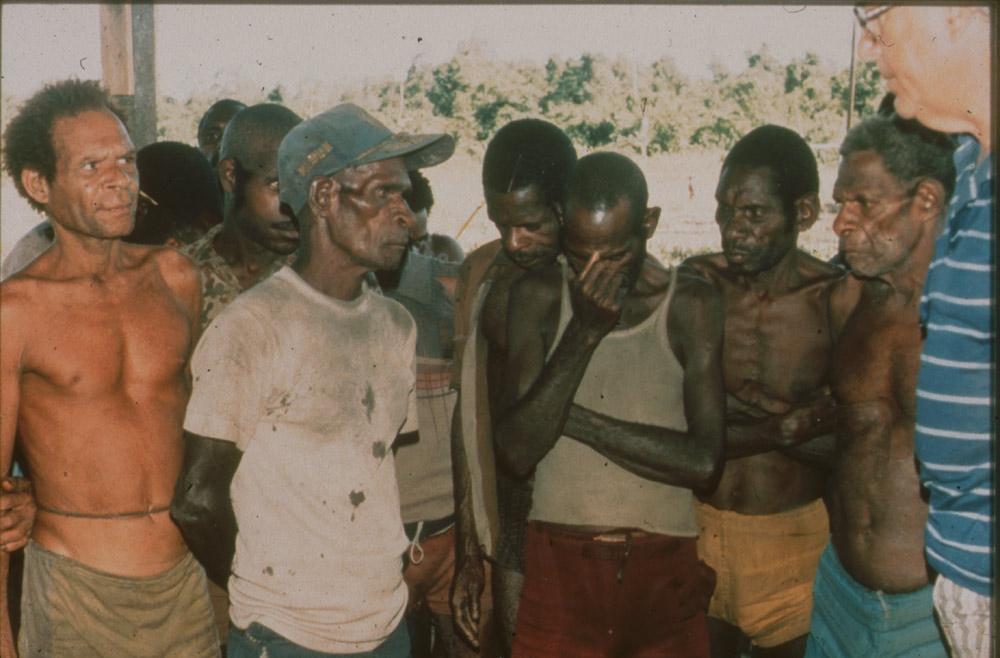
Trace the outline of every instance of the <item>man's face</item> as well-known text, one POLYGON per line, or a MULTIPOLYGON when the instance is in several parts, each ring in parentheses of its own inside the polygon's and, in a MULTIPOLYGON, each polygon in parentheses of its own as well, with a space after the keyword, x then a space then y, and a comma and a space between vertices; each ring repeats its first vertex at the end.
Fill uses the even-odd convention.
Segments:
POLYGON ((226 127, 238 109, 218 110, 208 117, 199 129, 197 136, 198 147, 208 160, 214 170, 218 163, 220 142, 226 127))
POLYGON ((960 81, 955 75, 954 58, 949 56, 946 7, 897 6, 887 11, 868 23, 859 45, 860 58, 876 62, 890 92, 895 94, 895 112, 905 118, 915 118, 929 127, 949 132, 955 101, 951 92, 960 81))
POLYGON ((54 178, 47 183, 47 198, 43 202, 54 221, 64 227, 87 236, 101 238, 118 238, 129 234, 133 228, 139 188, 134 146, 124 126, 114 115, 106 111, 87 111, 73 117, 59 118, 52 126, 52 141, 56 157, 54 178))
MULTIPOLYGON (((297 249, 299 242, 299 234, 297 225, 292 219, 281 212, 280 207, 277 166, 277 143, 270 158, 264 158, 261 162, 251 163, 243 167, 242 182, 234 192, 241 197, 236 200, 233 212, 241 232, 253 241, 271 252, 283 255, 289 254, 297 249)), ((233 161, 233 166, 241 166, 233 161)))
POLYGON ((717 208, 715 218, 720 230, 723 252, 730 269, 741 273, 753 275, 770 270, 796 245, 797 229, 793 219, 786 216, 782 199, 778 193, 774 175, 770 168, 738 165, 724 168, 716 192, 717 208))
POLYGON ((631 203, 623 196, 612 208, 588 209, 576 204, 571 198, 568 204, 566 222, 563 234, 563 251, 568 263, 579 278, 593 258, 609 266, 612 276, 620 276, 625 291, 631 290, 637 281, 645 259, 646 238, 639 230, 632 216, 631 203))
POLYGON ((335 180, 340 184, 338 209, 328 225, 332 241, 353 259, 355 263, 371 271, 397 269, 408 247, 414 221, 412 213, 403 196, 412 187, 403 158, 394 158, 347 169, 334 176, 335 180))
POLYGON ((557 255, 559 247, 559 217, 556 210, 546 202, 542 192, 535 184, 524 188, 506 193, 486 191, 485 196, 488 216, 500 232, 503 248, 508 257, 522 269, 534 269, 551 263, 557 255))
POLYGON ((881 156, 873 151, 860 151, 850 155, 841 162, 833 194, 834 200, 841 206, 832 227, 840 239, 840 249, 853 272, 861 277, 876 277, 893 270, 908 258, 919 238, 919 223, 911 214, 913 196, 885 167, 881 156))

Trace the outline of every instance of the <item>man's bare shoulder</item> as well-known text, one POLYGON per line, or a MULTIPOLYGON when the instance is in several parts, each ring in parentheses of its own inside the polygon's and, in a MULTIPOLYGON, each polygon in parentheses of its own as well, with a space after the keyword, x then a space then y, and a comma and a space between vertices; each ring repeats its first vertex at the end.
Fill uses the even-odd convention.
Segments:
POLYGON ((467 255, 462 262, 459 273, 459 277, 463 280, 468 280, 473 273, 478 272, 485 272, 496 256, 502 248, 501 241, 497 239, 480 246, 467 255))
POLYGON ((676 279, 673 306, 679 305, 682 309, 693 305, 706 308, 717 306, 721 307, 721 294, 713 279, 701 269, 690 266, 686 261, 676 268, 674 275, 676 279))
POLYGON ((200 297, 200 275, 198 267, 188 256, 171 247, 151 247, 136 245, 128 245, 132 248, 139 248, 144 250, 136 254, 156 267, 166 285, 176 296, 190 304, 195 304, 200 297))
POLYGON ((822 260, 798 248, 796 255, 796 264, 799 274, 806 285, 815 284, 837 286, 847 275, 846 271, 842 268, 822 260))
POLYGON ((682 270, 688 270, 690 275, 696 273, 701 276, 713 280, 717 280, 725 275, 727 268, 727 264, 723 253, 709 253, 692 256, 684 260, 678 268, 682 270))

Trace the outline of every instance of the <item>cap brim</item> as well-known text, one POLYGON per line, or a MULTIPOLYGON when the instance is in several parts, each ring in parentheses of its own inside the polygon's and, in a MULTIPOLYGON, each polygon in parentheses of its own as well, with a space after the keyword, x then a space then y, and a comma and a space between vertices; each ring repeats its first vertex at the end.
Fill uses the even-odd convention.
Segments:
POLYGON ((408 170, 421 169, 439 164, 451 157, 455 149, 455 141, 453 137, 447 134, 416 135, 404 134, 397 134, 389 138, 378 145, 368 153, 355 160, 355 164, 364 164, 392 158, 403 157, 408 170))

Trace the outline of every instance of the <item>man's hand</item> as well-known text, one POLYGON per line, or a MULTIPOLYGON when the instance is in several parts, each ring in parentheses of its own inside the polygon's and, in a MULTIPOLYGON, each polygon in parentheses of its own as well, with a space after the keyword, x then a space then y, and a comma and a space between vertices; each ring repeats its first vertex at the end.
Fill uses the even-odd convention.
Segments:
POLYGON ((37 510, 33 494, 30 480, 19 477, 4 477, 0 482, 0 549, 8 553, 21 549, 26 545, 30 536, 37 510))
POLYGON ((452 587, 451 602, 453 622, 462 637, 475 648, 479 649, 479 628, 481 613, 480 601, 485 585, 484 569, 482 560, 477 553, 460 560, 456 565, 456 569, 452 587))
POLYGON ((731 392, 732 396, 744 403, 752 406, 768 414, 785 414, 793 409, 792 404, 782 398, 772 389, 759 381, 746 379, 738 390, 731 392))
POLYGON ((836 422, 837 410, 835 401, 829 391, 825 390, 809 403, 795 408, 781 417, 778 425, 779 431, 777 442, 782 447, 791 447, 809 438, 824 434, 833 433, 836 429, 836 422))
POLYGON ((625 275, 620 269, 605 261, 601 261, 599 252, 594 252, 587 264, 579 275, 571 274, 569 282, 570 294, 573 311, 573 318, 579 326, 598 340, 602 338, 614 328, 620 318, 625 290, 625 275))

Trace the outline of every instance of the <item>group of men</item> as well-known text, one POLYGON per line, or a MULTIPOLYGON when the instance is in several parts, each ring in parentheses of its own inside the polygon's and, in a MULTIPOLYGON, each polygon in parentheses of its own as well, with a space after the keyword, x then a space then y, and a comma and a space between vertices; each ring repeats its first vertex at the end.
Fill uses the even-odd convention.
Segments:
POLYGON ((133 231, 140 190, 134 149, 121 117, 97 84, 71 81, 48 86, 27 102, 5 132, 4 164, 21 193, 52 220, 53 245, 3 284, 0 366, 0 473, 10 471, 15 445, 33 487, 5 479, 0 580, 6 589, 9 552, 26 544, 18 650, 6 612, 0 616, 0 652, 25 656, 216 656, 223 640, 228 656, 407 656, 419 653, 418 612, 430 617, 435 655, 616 656, 987 656, 992 642, 992 189, 989 90, 961 67, 988 66, 989 11, 982 7, 885 7, 859 9, 863 53, 879 61, 896 109, 855 126, 841 144, 834 225, 846 270, 799 250, 796 237, 820 218, 818 165, 807 143, 789 128, 762 125, 739 140, 723 161, 715 197, 722 250, 667 269, 645 251, 660 219, 640 167, 623 155, 603 151, 580 158, 560 128, 535 118, 512 121, 493 135, 483 159, 482 180, 487 213, 501 237, 463 257, 456 243, 424 237, 432 196, 420 171, 452 156, 452 136, 395 134, 358 106, 344 104, 305 120, 277 104, 218 103, 199 125, 199 140, 224 196, 221 221, 178 251, 121 241, 133 231))

